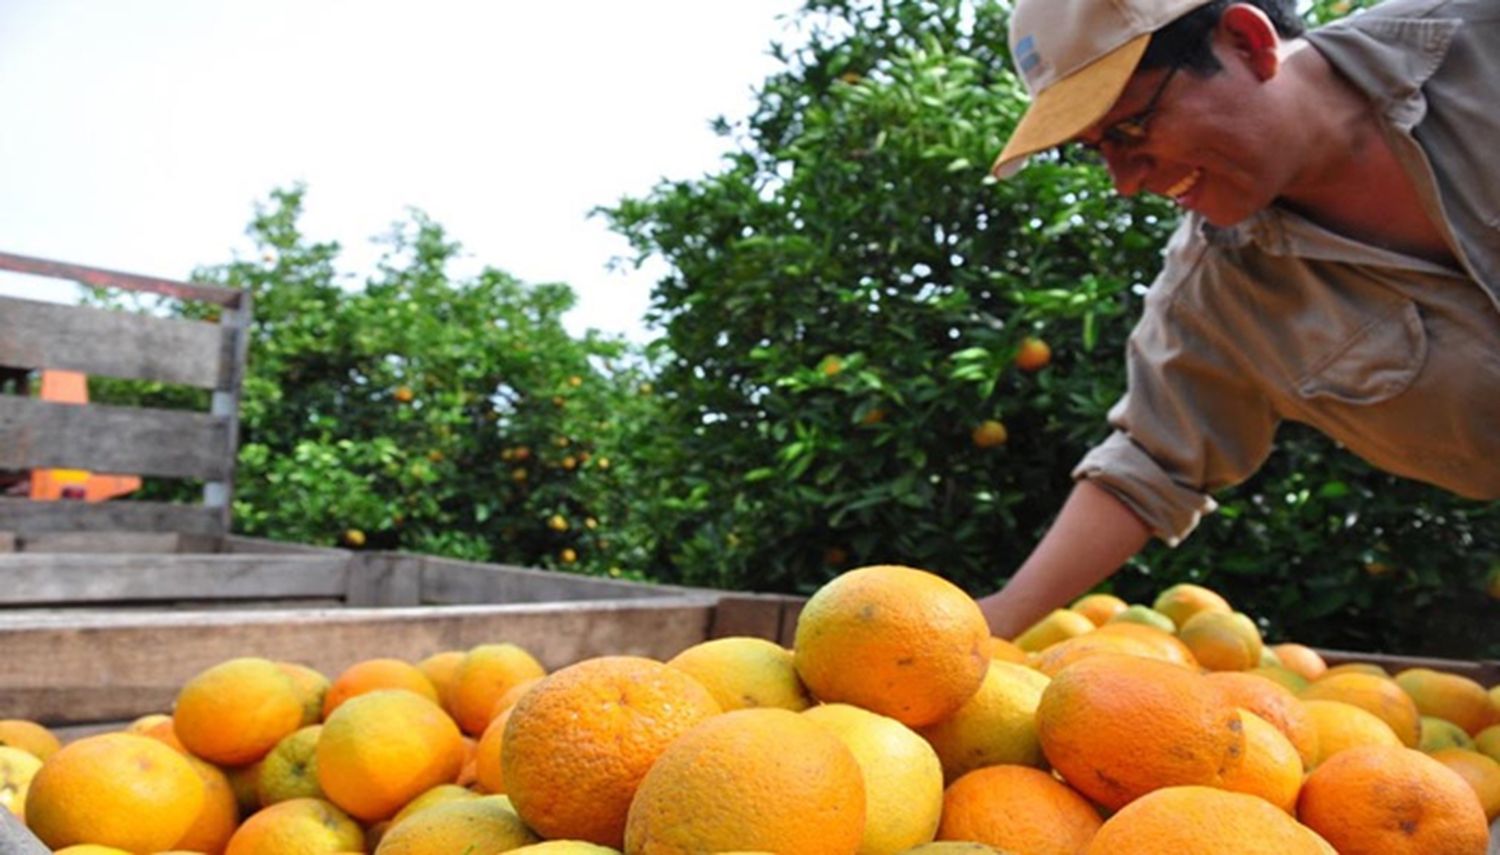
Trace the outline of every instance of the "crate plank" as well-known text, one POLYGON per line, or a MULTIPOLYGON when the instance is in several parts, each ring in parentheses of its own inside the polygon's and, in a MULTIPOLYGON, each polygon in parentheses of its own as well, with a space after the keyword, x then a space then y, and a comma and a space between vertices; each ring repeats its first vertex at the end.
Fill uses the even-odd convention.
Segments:
POLYGON ((0 809, 0 853, 7 855, 48 855, 52 851, 33 835, 18 818, 7 809, 0 809))
POLYGON ((395 553, 377 553, 361 556, 351 561, 346 602, 352 607, 387 606, 420 606, 421 572, 423 560, 418 556, 395 553))
POLYGON ((0 364, 17 367, 72 370, 92 375, 163 382, 208 389, 224 388, 229 379, 226 368, 234 364, 234 342, 217 323, 157 317, 85 306, 71 306, 0 296, 0 364))
POLYGON ((178 552, 179 540, 177 534, 128 531, 102 531, 98 532, 69 532, 32 534, 22 538, 20 550, 31 553, 99 553, 104 554, 135 553, 158 554, 178 552))
POLYGON ((527 649, 549 670, 600 654, 634 654, 664 660, 705 639, 716 600, 708 597, 671 598, 539 604, 254 612, 241 614, 197 613, 99 615, 64 623, 45 620, 0 622, 0 686, 0 718, 22 717, 55 724, 126 719, 168 709, 183 683, 201 670, 233 657, 252 656, 305 663, 332 677, 358 660, 392 656, 414 662, 442 650, 464 650, 481 643, 509 641, 527 649))
POLYGON ((695 589, 637 583, 582 575, 440 558, 424 558, 421 580, 421 601, 430 604, 537 602, 574 600, 679 596, 695 589))
POLYGON ((224 533, 217 511, 200 506, 129 500, 92 503, 70 501, 38 502, 16 498, 0 498, 0 532, 9 532, 21 537, 36 533, 109 531, 166 532, 213 537, 224 533))
POLYGON ((788 647, 791 641, 782 639, 785 612, 791 609, 799 609, 803 599, 794 596, 767 594, 729 594, 721 595, 709 634, 712 639, 735 636, 747 636, 763 638, 788 647))
POLYGON ((229 421, 225 418, 204 413, 98 405, 64 404, 6 395, 0 397, 0 468, 21 469, 56 467, 151 476, 221 480, 228 478, 234 464, 229 454, 229 421))
POLYGON ((1409 668, 1425 668, 1471 678, 1486 687, 1500 685, 1500 660, 1460 660, 1338 650, 1316 649, 1330 667, 1341 664, 1361 662, 1379 665, 1392 675, 1409 668))
POLYGON ((158 295, 183 300, 195 300, 209 302, 228 307, 240 306, 248 295, 240 289, 211 284, 191 283, 116 271, 83 265, 0 252, 0 269, 15 271, 46 277, 70 280, 97 288, 114 288, 158 295))
MULTIPOLYGON (((169 555, 36 553, 24 552, 0 555, 0 605, 17 606, 46 603, 77 605, 116 601, 133 601, 210 599, 217 600, 334 597, 342 599, 347 591, 349 570, 347 557, 337 556, 219 555, 169 555)), ((7 621, 6 613, 0 610, 0 625, 7 621)))

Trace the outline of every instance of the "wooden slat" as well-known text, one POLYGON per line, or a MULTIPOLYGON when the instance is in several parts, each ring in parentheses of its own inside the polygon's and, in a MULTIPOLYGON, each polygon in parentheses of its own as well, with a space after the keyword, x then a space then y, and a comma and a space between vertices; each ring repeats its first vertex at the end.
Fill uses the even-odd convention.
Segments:
POLYGON ((239 305, 246 295, 243 290, 223 286, 183 282, 25 256, 0 252, 0 270, 8 270, 73 281, 96 287, 106 287, 155 294, 178 299, 203 301, 231 307, 239 305))
POLYGON ((0 809, 0 851, 9 855, 47 855, 52 851, 38 840, 14 814, 5 809, 0 809))
POLYGON ((766 639, 781 644, 790 644, 782 641, 782 629, 785 611, 792 608, 799 609, 804 599, 785 595, 763 594, 737 594, 732 593, 721 596, 709 634, 712 639, 734 636, 748 636, 766 639))
MULTIPOLYGON (((116 601, 213 599, 217 600, 328 597, 343 598, 349 581, 348 559, 340 556, 178 555, 108 555, 42 554, 21 552, 0 556, 0 606, 45 603, 81 604, 116 601)), ((0 622, 7 619, 0 611, 0 622)))
POLYGON ((235 342, 217 323, 165 318, 93 307, 64 305, 0 296, 0 365, 38 369, 66 369, 93 375, 164 382, 208 389, 224 388, 231 377, 235 342))
POLYGON ((85 553, 115 555, 122 554, 171 554, 179 551, 180 536, 174 533, 162 532, 105 531, 101 532, 53 532, 29 534, 21 539, 20 550, 27 553, 66 553, 81 554, 85 553))
POLYGON ((63 404, 11 396, 0 396, 0 468, 18 469, 45 468, 83 469, 98 472, 215 480, 226 479, 233 468, 227 419, 201 413, 96 405, 63 404))
POLYGON ((577 600, 677 596, 699 592, 692 589, 638 583, 495 564, 488 564, 437 558, 425 558, 422 571, 421 597, 422 603, 439 604, 517 603, 577 600))
POLYGON ((0 498, 0 531, 22 535, 51 532, 129 531, 144 532, 174 532, 190 535, 216 536, 223 534, 218 512, 199 506, 128 500, 92 503, 70 501, 38 502, 15 498, 0 498))
POLYGON ((390 656, 414 662, 442 650, 465 650, 480 643, 511 642, 528 649, 548 670, 604 654, 641 655, 663 660, 705 639, 716 600, 700 597, 567 603, 242 613, 188 613, 106 616, 64 623, 0 621, 0 718, 28 718, 54 724, 123 719, 168 710, 182 684, 203 669, 236 656, 254 656, 304 663, 333 676, 356 661, 390 656))
POLYGON ((1349 663, 1368 663, 1378 665, 1393 675, 1409 668, 1425 668, 1471 678, 1486 687, 1500 685, 1500 660, 1460 660, 1426 657, 1417 657, 1353 651, 1319 649, 1315 651, 1331 666, 1349 663))
POLYGON ((421 605, 420 595, 423 560, 420 556, 381 552, 353 556, 349 562, 348 590, 346 601, 350 607, 388 606, 393 607, 421 605))

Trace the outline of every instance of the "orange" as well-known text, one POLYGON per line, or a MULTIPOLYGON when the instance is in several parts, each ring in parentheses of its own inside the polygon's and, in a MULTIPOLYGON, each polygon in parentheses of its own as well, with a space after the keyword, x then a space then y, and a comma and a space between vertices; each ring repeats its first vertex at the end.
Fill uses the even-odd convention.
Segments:
POLYGON ((1446 748, 1433 752, 1430 756, 1462 776, 1477 795, 1487 819, 1491 821, 1500 815, 1500 763, 1485 755, 1475 751, 1458 748, 1446 748))
POLYGON ((1500 725, 1495 725, 1483 730, 1474 736, 1474 749, 1500 762, 1500 725))
POLYGON ((1297 797, 1303 778, 1304 766, 1296 748, 1283 733, 1263 718, 1241 707, 1239 712, 1246 739, 1245 753, 1241 762, 1224 776, 1219 786, 1224 789, 1260 797, 1290 814, 1294 813, 1297 797))
POLYGON ((1025 337, 1020 343, 1015 359, 1016 367, 1025 372, 1035 372, 1049 364, 1051 357, 1051 349, 1045 341, 1034 337, 1025 337))
POLYGON ((221 853, 238 827, 240 816, 236 796, 224 772, 217 767, 196 757, 188 756, 188 761, 204 785, 204 797, 202 806, 188 830, 173 846, 174 851, 179 850, 204 853, 221 853))
POLYGON ((464 755, 459 774, 455 780, 457 784, 467 787, 477 783, 477 759, 479 740, 463 734, 464 755))
POLYGON ((891 855, 934 838, 943 804, 943 770, 935 751, 922 737, 896 720, 847 704, 826 704, 804 711, 803 716, 827 728, 848 747, 860 767, 864 781, 866 820, 862 843, 859 848, 860 855, 891 855))
POLYGON ((27 752, 40 759, 45 760, 62 747, 59 739, 46 727, 33 721, 18 719, 0 720, 0 746, 14 747, 27 752))
POLYGON ((526 680, 545 676, 546 670, 529 652, 514 643, 480 644, 467 652, 453 676, 444 704, 465 734, 478 737, 489 723, 497 700, 516 684, 526 680))
POLYGON ((1101 654, 1075 662, 1055 675, 1043 693, 1037 712, 1038 731, 1045 757, 1070 785, 1100 804, 1115 810, 1155 788, 1185 784, 1217 785, 1241 760, 1246 742, 1238 712, 1206 678, 1180 666, 1152 659, 1118 654, 1101 654))
POLYGON ((1278 660, 1282 666, 1309 681, 1316 679, 1326 671, 1328 666, 1319 653, 1307 646, 1294 643, 1282 643, 1271 646, 1271 650, 1277 655, 1278 660))
POLYGON ((1172 619, 1148 606, 1133 603, 1124 610, 1110 618, 1108 624, 1131 623, 1141 624, 1155 628, 1167 633, 1175 634, 1177 626, 1172 619))
POLYGON ((502 794, 506 792, 501 760, 502 756, 504 733, 510 717, 511 709, 506 709, 500 713, 490 722, 477 744, 475 751, 475 783, 482 792, 492 794, 502 794))
POLYGON ((1191 650, 1199 664, 1212 671, 1243 671, 1261 664, 1263 644, 1259 630, 1251 619, 1243 613, 1206 610, 1196 613, 1180 626, 1177 637, 1191 650))
POLYGON ((541 681, 542 677, 536 677, 523 680, 515 684, 503 694, 497 698, 490 717, 492 724, 494 719, 514 705, 526 691, 541 681))
POLYGON ((700 722, 720 713, 709 691, 682 671, 644 657, 608 656, 585 660, 557 671, 532 688, 512 707, 501 745, 504 787, 521 817, 544 838, 572 838, 618 847, 624 836, 627 813, 638 785, 665 748, 700 722))
POLYGON ((1401 745, 1400 740, 1386 722, 1363 708, 1339 701, 1303 700, 1303 706, 1311 718, 1318 733, 1317 740, 1318 749, 1316 761, 1308 768, 1313 768, 1345 750, 1361 745, 1401 745))
POLYGON ((976 602, 953 583, 926 571, 895 565, 876 565, 847 571, 824 585, 808 600, 798 618, 794 642, 794 663, 805 685, 819 701, 851 703, 916 727, 935 722, 956 710, 978 689, 990 659, 983 650, 991 633, 976 602))
POLYGON ((1030 652, 1039 652, 1059 642, 1091 632, 1096 628, 1092 620, 1079 612, 1066 609, 1056 609, 1016 636, 1014 643, 1023 650, 1030 652))
POLYGON ((970 841, 937 841, 912 848, 907 850, 899 855, 1012 855, 996 848, 981 843, 970 841))
POLYGON ((1310 681, 1296 672, 1282 666, 1270 665, 1262 665, 1249 669, 1245 673, 1259 676, 1273 681, 1299 696, 1304 689, 1309 685, 1310 681))
POLYGON ((172 847, 196 821, 206 796, 203 782, 185 757, 154 739, 127 733, 106 733, 73 741, 48 758, 32 780, 26 804, 27 825, 45 844, 54 849, 83 842, 109 845, 133 851, 154 852, 172 847))
POLYGON ((1103 593, 1086 594, 1071 604, 1069 608, 1089 618, 1096 627, 1104 625, 1113 617, 1128 608, 1128 604, 1123 600, 1111 594, 1103 593))
POLYGON ((1500 721, 1483 686, 1469 678, 1426 668, 1410 668, 1396 674, 1394 680, 1414 701, 1421 714, 1447 720, 1459 726, 1471 736, 1500 721))
POLYGON ((464 751, 461 733, 446 712, 426 697, 402 689, 386 689, 355 696, 344 702, 325 722, 315 747, 316 778, 327 799, 360 821, 369 822, 388 818, 413 798, 437 784, 453 782, 460 770, 464 751))
POLYGON ((1029 654, 1008 640, 996 636, 992 636, 983 643, 982 648, 984 652, 990 659, 1020 664, 1025 664, 1028 660, 1029 654))
POLYGON ((1300 699, 1282 686, 1270 680, 1250 673, 1215 672, 1206 675, 1208 681, 1227 697, 1230 703, 1257 715, 1279 730, 1293 745, 1303 766, 1309 768, 1316 763, 1318 756, 1318 727, 1300 699))
POLYGON ((451 799, 419 811, 392 825, 383 836, 376 851, 380 855, 453 855, 508 852, 540 840, 500 796, 484 796, 471 799, 451 799))
POLYGON ((210 667, 188 680, 179 692, 173 715, 173 729, 178 739, 194 755, 214 763, 231 766, 244 765, 260 759, 284 737, 302 725, 303 701, 292 679, 274 663, 264 658, 245 657, 229 660, 210 667))
POLYGON ((224 855, 331 855, 335 853, 364 851, 364 835, 358 823, 332 803, 319 799, 301 798, 278 803, 249 816, 231 838, 224 855))
POLYGON ((317 778, 316 747, 322 731, 322 725, 309 725, 296 731, 281 740, 258 765, 256 780, 256 794, 260 807, 296 798, 325 798, 317 778))
POLYGON ((1405 746, 1415 748, 1420 744, 1421 731, 1419 710, 1414 700, 1392 679, 1365 673, 1346 672, 1326 675, 1308 686, 1300 696, 1305 700, 1334 700, 1352 704, 1376 715, 1388 724, 1405 746))
POLYGON ((1099 814, 1081 795, 1049 774, 1029 767, 997 765, 975 770, 958 779, 944 793, 942 817, 937 836, 943 840, 973 841, 1030 855, 1074 855, 1084 850, 1101 826, 1099 814))
POLYGON ((329 678, 315 669, 299 663, 279 661, 275 664, 291 679, 303 704, 303 715, 302 722, 304 726, 314 724, 322 720, 324 700, 331 685, 329 678))
POLYGON ((1324 762, 1307 777, 1299 800, 1298 819, 1317 832, 1344 855, 1475 855, 1486 851, 1489 836, 1484 812, 1473 791, 1460 775, 1427 755, 1401 746, 1359 746, 1342 752, 1324 762))
POLYGON ((1382 666, 1368 662, 1345 662, 1328 668, 1316 679, 1318 680, 1337 675, 1351 673, 1367 674, 1387 678, 1391 676, 1382 666))
POLYGON ((1284 855, 1338 855, 1331 846, 1286 813, 1253 796, 1200 786, 1179 786, 1157 790, 1129 804, 1104 823, 1086 851, 1086 855, 1284 855))
POLYGON ((508 851, 507 855, 619 855, 619 850, 581 841, 557 840, 552 840, 520 847, 508 851))
POLYGON ((439 804, 450 801, 482 798, 481 794, 456 784, 441 784, 429 790, 407 803, 390 821, 390 825, 396 825, 413 814, 439 804))
POLYGON ((733 711, 709 718, 671 743, 645 776, 629 810, 623 849, 629 853, 723 852, 730 850, 775 852, 779 855, 855 855, 860 849, 866 824, 866 798, 860 765, 846 745, 824 727, 800 714, 776 708, 758 708, 733 711))
POLYGON ((1150 624, 1125 621, 1127 622, 1111 622, 1095 631, 1100 636, 1125 636, 1146 644, 1149 648, 1149 657, 1187 666, 1197 670, 1198 664, 1192 653, 1184 643, 1175 637, 1171 632, 1150 624))
POLYGON ((1036 724, 1036 710, 1049 679, 1046 675, 1018 664, 992 661, 979 690, 953 714, 918 731, 933 747, 942 764, 944 783, 950 784, 965 774, 983 766, 1006 764, 1045 767, 1036 724))
POLYGON ((392 658, 378 658, 357 662, 339 674, 328 688, 323 701, 322 718, 326 719, 340 705, 351 697, 382 689, 404 689, 420 695, 440 705, 439 695, 432 683, 418 667, 403 660, 392 658))
POLYGON ((54 855, 134 855, 129 851, 115 847, 92 844, 79 844, 56 850, 54 855))
POLYGON ((988 419, 983 421, 971 431, 971 441, 976 448, 987 449, 1003 445, 1008 439, 1008 431, 1003 422, 997 419, 988 419))
POLYGON ((723 711, 752 707, 772 706, 795 711, 806 710, 813 702, 797 673, 792 652, 768 640, 750 637, 726 637, 706 641, 689 647, 667 662, 669 666, 683 670, 707 688, 723 711))
POLYGON ((142 721, 136 723, 126 732, 132 732, 155 739, 184 754, 191 753, 182 743, 176 734, 173 719, 165 716, 158 718, 154 716, 149 716, 150 722, 142 721))
POLYGON ((1190 583, 1179 583, 1160 591, 1151 608, 1172 620, 1176 627, 1181 628, 1193 616, 1203 611, 1227 613, 1232 611, 1230 604, 1218 593, 1208 588, 1190 583))
MULTIPOLYGON (((1049 676, 1054 675, 1068 665, 1078 660, 1102 653, 1127 654, 1184 664, 1192 659, 1190 652, 1179 654, 1148 638, 1142 637, 1132 632, 1104 632, 1096 630, 1083 635, 1067 639, 1051 645, 1036 655, 1030 666, 1049 676)), ((1158 632, 1145 626, 1121 624, 1152 633, 1158 632)), ((1176 639, 1171 639, 1172 644, 1180 646, 1176 639)))
POLYGON ((25 818, 25 806, 30 784, 41 767, 43 761, 30 753, 10 746, 0 746, 0 810, 8 810, 17 817, 25 818))
POLYGON ((234 794, 242 816, 248 816, 262 807, 257 790, 261 763, 257 762, 239 767, 220 767, 225 773, 234 794))
POLYGON ((1441 749, 1454 747, 1472 750, 1476 748, 1474 739, 1462 728, 1455 724, 1440 718, 1424 715, 1421 719, 1421 736, 1418 749, 1429 754, 1441 749))
POLYGON ((446 708, 447 699, 451 690, 451 684, 467 652, 459 650, 447 650, 430 655, 417 663, 417 667, 430 681, 437 690, 446 708))

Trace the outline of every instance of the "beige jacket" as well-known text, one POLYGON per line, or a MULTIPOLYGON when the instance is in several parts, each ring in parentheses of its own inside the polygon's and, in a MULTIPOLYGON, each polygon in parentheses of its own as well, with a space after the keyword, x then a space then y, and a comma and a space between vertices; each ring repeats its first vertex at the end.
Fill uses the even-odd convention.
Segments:
POLYGON ((1184 219, 1169 244, 1165 267, 1152 287, 1127 349, 1128 391, 1109 413, 1113 434, 1087 454, 1072 473, 1104 487, 1135 511, 1161 539, 1175 546, 1214 505, 1210 492, 1248 479, 1270 455, 1278 425, 1286 419, 1311 425, 1377 467, 1473 498, 1500 498, 1500 3, 1495 0, 1391 0, 1374 9, 1308 33, 1307 39, 1377 105, 1395 149, 1464 267, 1456 270, 1344 238, 1284 209, 1272 208, 1231 229, 1216 229, 1195 215, 1184 219))

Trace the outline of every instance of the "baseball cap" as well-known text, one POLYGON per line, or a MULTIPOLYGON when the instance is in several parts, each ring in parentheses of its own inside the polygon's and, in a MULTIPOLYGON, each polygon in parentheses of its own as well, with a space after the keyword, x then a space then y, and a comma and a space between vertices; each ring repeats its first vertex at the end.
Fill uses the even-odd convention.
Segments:
POLYGON ((998 177, 1007 178, 1021 168, 1029 155, 1056 146, 1077 135, 1104 116, 1116 102, 1136 68, 1154 32, 1210 0, 1017 0, 1010 22, 1011 54, 1033 100, 991 170, 998 177))

